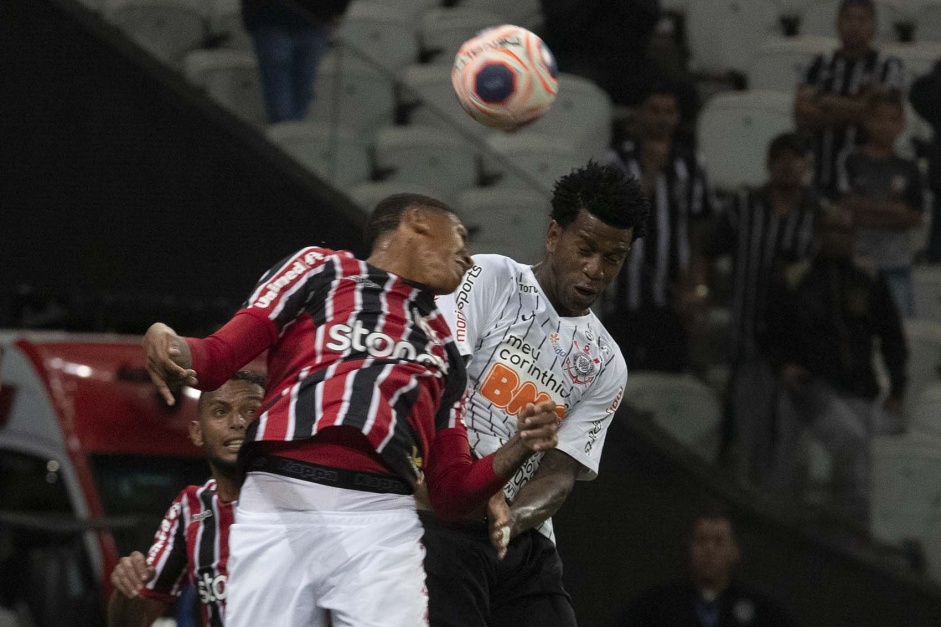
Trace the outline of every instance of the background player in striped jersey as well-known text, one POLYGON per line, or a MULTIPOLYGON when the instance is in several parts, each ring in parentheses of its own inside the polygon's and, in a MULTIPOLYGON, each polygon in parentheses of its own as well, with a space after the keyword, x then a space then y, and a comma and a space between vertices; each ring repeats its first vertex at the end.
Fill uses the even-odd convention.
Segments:
POLYGON ((238 452, 244 440, 246 426, 256 417, 264 392, 264 377, 254 372, 239 371, 216 391, 202 393, 198 405, 198 420, 190 424, 190 439, 204 450, 210 467, 212 478, 201 486, 188 486, 173 502, 155 536, 155 542, 146 556, 137 551, 121 559, 110 577, 115 588, 109 604, 108 621, 110 627, 150 625, 163 614, 167 605, 173 603, 187 583, 197 587, 202 624, 213 627, 222 627, 227 587, 228 535, 239 490, 236 464, 238 452))
POLYGON ((487 455, 515 436, 519 415, 529 403, 549 402, 563 418, 556 448, 527 462, 491 502, 489 531, 480 510, 465 524, 447 523, 423 512, 431 621, 432 626, 575 626, 575 615, 561 581, 561 562, 554 544, 550 518, 566 499, 576 481, 595 478, 607 429, 620 403, 628 374, 619 347, 589 308, 616 277, 636 238, 644 236, 650 207, 638 182, 616 166, 592 163, 561 178, 555 185, 544 260, 532 267, 498 255, 478 255, 456 293, 438 299, 442 313, 448 317, 461 352, 468 357, 469 392, 466 416, 469 440, 476 456, 487 455))
POLYGON ((166 394, 168 383, 188 382, 211 390, 230 373, 268 348, 268 387, 262 414, 248 429, 240 461, 247 471, 231 535, 230 586, 225 614, 228 627, 246 627, 260 624, 375 627, 412 627, 426 622, 427 607, 420 524, 411 491, 422 475, 435 508, 444 517, 457 517, 486 502, 534 452, 554 446, 559 420, 552 408, 530 404, 519 413, 520 432, 484 459, 472 460, 462 416, 467 373, 448 326, 435 305, 434 295, 453 292, 470 266, 464 226, 447 206, 432 198, 406 194, 385 198, 370 215, 365 238, 372 252, 364 262, 348 252, 312 247, 298 251, 264 275, 243 309, 208 339, 181 338, 163 324, 152 325, 144 339, 152 378, 166 394))

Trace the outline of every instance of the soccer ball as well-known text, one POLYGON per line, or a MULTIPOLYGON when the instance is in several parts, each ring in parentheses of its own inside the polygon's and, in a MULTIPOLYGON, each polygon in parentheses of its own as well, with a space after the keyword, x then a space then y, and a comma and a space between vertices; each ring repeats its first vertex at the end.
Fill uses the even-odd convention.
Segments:
POLYGON ((454 89, 461 106, 472 117, 485 126, 505 130, 513 130, 534 121, 548 110, 555 99, 558 87, 556 62, 553 55, 539 37, 526 29, 511 25, 502 25, 482 31, 464 43, 456 55, 451 76, 454 89))

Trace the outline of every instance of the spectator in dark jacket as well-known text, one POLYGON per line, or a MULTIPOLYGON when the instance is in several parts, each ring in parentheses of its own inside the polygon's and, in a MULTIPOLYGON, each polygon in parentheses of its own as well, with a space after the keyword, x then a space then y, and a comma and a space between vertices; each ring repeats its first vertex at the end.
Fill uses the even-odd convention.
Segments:
POLYGON ((927 260, 936 263, 941 262, 941 59, 934 66, 931 72, 917 79, 910 88, 909 99, 916 112, 933 127, 934 133, 928 156, 929 164, 929 184, 934 196, 930 237, 927 250, 927 260))

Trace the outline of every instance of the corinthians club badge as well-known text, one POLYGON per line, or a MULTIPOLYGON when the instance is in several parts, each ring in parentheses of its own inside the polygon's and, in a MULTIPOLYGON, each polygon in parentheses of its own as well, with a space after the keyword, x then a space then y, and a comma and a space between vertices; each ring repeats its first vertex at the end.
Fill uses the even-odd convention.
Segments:
POLYGON ((599 358, 591 355, 589 344, 582 347, 579 346, 577 340, 573 340, 573 350, 565 362, 565 367, 568 374, 574 384, 582 385, 586 385, 592 382, 598 372, 601 361, 599 358))

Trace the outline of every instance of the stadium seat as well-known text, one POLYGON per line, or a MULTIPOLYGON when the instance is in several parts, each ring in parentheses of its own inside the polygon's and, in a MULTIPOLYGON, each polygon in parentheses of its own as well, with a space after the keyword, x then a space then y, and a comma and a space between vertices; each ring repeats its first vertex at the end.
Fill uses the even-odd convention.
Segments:
MULTIPOLYGON (((929 320, 941 323, 941 264, 920 264, 913 267, 913 279, 915 298, 915 317, 920 320, 929 320)), ((936 216, 932 219, 941 219, 941 216, 936 216)))
POLYGON ((248 51, 220 49, 192 51, 185 59, 184 71, 187 78, 194 84, 204 89, 211 98, 235 114, 247 121, 258 124, 264 123, 266 119, 263 93, 255 55, 248 51))
POLYGON ((478 180, 477 154, 472 149, 465 149, 435 128, 417 125, 387 127, 380 130, 375 137, 374 151, 376 168, 381 172, 389 172, 389 178, 396 181, 412 183, 431 188, 439 188, 453 192, 474 186, 478 180))
POLYGON ((470 245, 473 253, 491 253, 507 255, 522 263, 537 263, 545 252, 545 235, 549 211, 549 195, 529 190, 490 188, 477 188, 463 191, 457 198, 454 208, 472 233, 470 245))
POLYGON ((884 54, 895 56, 903 60, 905 76, 905 85, 909 87, 915 79, 929 72, 937 61, 941 59, 941 38, 938 42, 920 42, 903 44, 899 43, 887 45, 882 48, 884 54))
POLYGON ((499 188, 527 189, 535 192, 550 193, 556 179, 583 165, 585 161, 577 151, 573 150, 568 140, 551 135, 533 133, 512 134, 496 133, 487 138, 487 143, 492 152, 484 154, 483 168, 487 176, 496 174, 500 175, 495 184, 499 188))
POLYGON ((774 2, 762 1, 723 0, 696 0, 688 3, 686 23, 691 54, 691 67, 697 71, 719 73, 734 70, 744 73, 748 71, 752 60, 761 43, 770 37, 780 34, 777 21, 778 13, 774 2))
POLYGON ((532 29, 541 25, 543 20, 540 0, 514 0, 510 2, 503 0, 461 0, 460 7, 492 12, 503 18, 500 24, 513 24, 532 29))
POLYGON ((209 12, 209 27, 210 35, 222 47, 249 51, 253 50, 252 40, 242 21, 241 10, 241 4, 239 0, 212 0, 209 12))
MULTIPOLYGON (((800 35, 818 35, 836 37, 837 33, 836 29, 837 11, 841 0, 817 0, 806 5, 801 12, 800 16, 801 20, 799 29, 800 35)), ((895 23, 906 21, 905 13, 899 6, 891 2, 877 1, 877 39, 884 41, 895 41, 897 37, 895 30, 895 23)))
POLYGON ((813 36, 797 36, 786 38, 773 38, 761 45, 750 67, 748 78, 749 89, 756 90, 778 91, 792 95, 802 80, 807 68, 817 54, 833 51, 839 47, 839 42, 836 38, 813 36))
POLYGON ((939 380, 938 368, 941 363, 941 323, 914 319, 904 320, 905 333, 908 341, 909 357, 907 372, 908 378, 906 390, 905 407, 905 415, 912 415, 915 407, 923 391, 939 380))
POLYGON ((371 213, 379 202, 390 195, 402 193, 415 193, 435 198, 453 206, 450 196, 434 188, 427 187, 404 181, 392 180, 385 180, 381 181, 365 181, 354 185, 347 190, 349 197, 367 213, 371 213))
POLYGON ((664 429, 681 443, 708 461, 713 461, 718 452, 719 428, 722 412, 721 401, 716 391, 706 384, 692 376, 666 373, 632 371, 629 375, 624 395, 624 403, 638 411, 651 413, 655 424, 664 429))
POLYGON ((767 179, 766 164, 767 145, 774 136, 793 129, 793 95, 777 92, 757 91, 720 94, 707 101, 697 123, 697 133, 713 187, 722 190, 732 190, 744 185, 760 185, 767 179))
POLYGON ((200 48, 206 38, 207 32, 206 14, 199 6, 185 0, 122 0, 122 3, 111 5, 106 14, 108 20, 155 57, 172 66, 179 66, 187 52, 200 48))
POLYGON ((372 170, 368 149, 368 138, 357 132, 324 124, 303 121, 299 122, 284 122, 270 125, 267 130, 268 137, 301 164, 313 172, 338 186, 342 186, 360 182, 370 178, 372 170))
POLYGON ((933 383, 924 388, 912 404, 911 414, 908 418, 908 428, 912 434, 928 436, 937 440, 939 448, 941 445, 941 377, 933 383))
POLYGON ((410 123, 438 128, 459 140, 480 145, 489 130, 468 115, 459 104, 451 82, 451 70, 449 66, 441 64, 416 64, 406 68, 401 76, 405 87, 402 97, 405 104, 414 106, 409 116, 410 123))
POLYGON ((491 12, 457 6, 459 7, 438 7, 425 12, 421 17, 421 22, 419 39, 422 52, 434 62, 451 65, 458 50, 465 41, 483 29, 503 24, 501 17, 491 12))
POLYGON ((916 25, 916 30, 915 37, 918 42, 941 42, 941 2, 936 2, 925 6, 918 13, 915 21, 916 25))
POLYGON ((338 46, 325 55, 318 69, 313 100, 306 116, 309 120, 324 122, 358 130, 371 136, 380 128, 393 122, 396 107, 395 88, 393 81, 382 69, 356 56, 353 52, 338 46))
POLYGON ((424 12, 440 6, 441 0, 384 0, 384 3, 393 8, 398 13, 407 17, 412 20, 418 21, 424 12))
POLYGON ((390 72, 395 72, 418 60, 417 22, 411 17, 398 11, 394 5, 378 0, 356 0, 349 5, 336 34, 337 40, 390 72))
POLYGON ((941 501, 936 501, 932 503, 932 509, 925 527, 925 531, 921 538, 921 545, 927 564, 927 573, 937 582, 941 582, 941 501))
POLYGON ((932 514, 933 507, 941 497, 941 447, 938 442, 904 435, 900 436, 881 436, 873 439, 872 450, 871 532, 876 538, 888 542, 899 542, 923 537, 932 514))
POLYGON ((549 111, 541 118, 519 133, 530 132, 546 135, 550 135, 569 142, 574 150, 585 162, 589 157, 601 158, 610 145, 612 126, 613 107, 609 95, 592 81, 572 74, 559 73, 558 96, 549 111))

